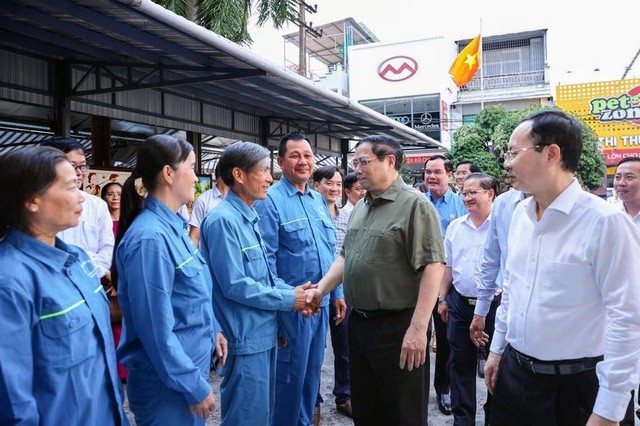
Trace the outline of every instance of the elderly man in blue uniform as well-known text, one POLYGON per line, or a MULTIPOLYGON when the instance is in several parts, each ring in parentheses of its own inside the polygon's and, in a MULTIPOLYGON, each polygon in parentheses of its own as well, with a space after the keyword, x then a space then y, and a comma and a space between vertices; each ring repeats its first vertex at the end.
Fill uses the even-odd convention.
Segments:
MULTIPOLYGON (((270 270, 292 287, 311 281, 315 283, 328 271, 335 257, 336 238, 330 214, 321 194, 310 189, 308 182, 314 168, 314 154, 306 135, 293 131, 281 138, 278 150, 278 163, 282 171, 282 179, 270 188, 266 200, 254 203, 260 218, 258 223, 264 240, 270 270)), ((281 322, 280 343, 277 358, 276 404, 273 425, 311 425, 320 381, 320 374, 323 361, 329 313, 328 297, 323 300, 319 314, 308 319, 296 312, 279 312, 281 322)), ((337 290, 330 298, 340 305, 338 316, 343 315, 346 308, 341 288, 337 290)))
MULTIPOLYGON (((424 180, 427 186, 426 196, 433 204, 439 216, 442 235, 446 234, 447 227, 453 220, 466 214, 467 211, 461 198, 451 191, 449 184, 453 174, 453 162, 442 155, 434 155, 425 163, 424 180)), ((437 346, 434 376, 434 386, 439 410, 446 415, 451 415, 451 403, 449 394, 450 386, 450 348, 447 336, 447 326, 438 314, 436 305, 433 312, 433 320, 435 329, 437 346)))
POLYGON ((523 119, 511 136, 505 155, 505 166, 515 188, 533 195, 515 208, 510 228, 503 294, 497 313, 491 350, 485 366, 485 380, 494 397, 491 424, 496 426, 522 424, 585 424, 589 426, 617 424, 624 416, 632 390, 638 384, 640 348, 640 289, 637 285, 640 263, 627 261, 628 254, 640 252, 640 237, 626 213, 582 190, 574 175, 582 152, 582 127, 574 118, 559 110, 542 110, 523 119))
POLYGON ((225 150, 218 164, 221 178, 230 189, 226 197, 204 220, 200 237, 202 254, 207 259, 213 280, 213 303, 216 316, 228 341, 229 356, 221 373, 224 377, 221 387, 221 409, 222 425, 234 425, 244 424, 267 425, 271 423, 275 397, 275 384, 277 341, 277 311, 304 310, 306 293, 302 287, 292 288, 269 272, 266 255, 258 227, 258 216, 252 206, 255 201, 264 199, 272 181, 268 149, 252 142, 236 142, 225 150))

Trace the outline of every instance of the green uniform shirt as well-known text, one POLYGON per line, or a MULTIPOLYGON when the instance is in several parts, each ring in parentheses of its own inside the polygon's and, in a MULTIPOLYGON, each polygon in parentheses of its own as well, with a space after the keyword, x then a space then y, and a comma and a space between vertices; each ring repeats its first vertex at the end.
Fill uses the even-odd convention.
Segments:
POLYGON ((375 200, 367 193, 363 201, 357 204, 351 214, 341 255, 345 258, 344 271, 344 288, 347 304, 359 310, 398 310, 416 307, 419 285, 423 269, 428 264, 445 262, 439 218, 431 202, 420 192, 404 183, 400 176, 390 187, 375 200))

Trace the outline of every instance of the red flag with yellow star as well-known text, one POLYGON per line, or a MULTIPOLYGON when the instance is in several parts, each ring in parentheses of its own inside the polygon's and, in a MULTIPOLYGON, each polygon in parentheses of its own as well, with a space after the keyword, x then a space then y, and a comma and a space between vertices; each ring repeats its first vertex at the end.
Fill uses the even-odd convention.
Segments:
POLYGON ((461 87, 467 84, 472 80, 480 65, 480 52, 481 35, 479 34, 464 48, 456 58, 451 67, 449 72, 455 84, 459 87, 461 87))

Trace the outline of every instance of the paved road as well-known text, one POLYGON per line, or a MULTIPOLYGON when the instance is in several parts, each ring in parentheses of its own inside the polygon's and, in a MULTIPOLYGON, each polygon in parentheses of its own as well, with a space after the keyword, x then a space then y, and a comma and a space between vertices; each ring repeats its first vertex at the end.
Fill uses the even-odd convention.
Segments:
MULTIPOLYGON (((335 426, 354 425, 350 419, 339 413, 335 409, 334 401, 332 393, 333 385, 333 355, 330 341, 328 338, 325 354, 325 359, 322 370, 321 393, 325 402, 322 406, 320 426, 335 426)), ((448 426, 453 425, 453 420, 452 416, 445 416, 438 410, 433 389, 432 386, 430 390, 429 415, 429 426, 448 426)), ((483 380, 478 378, 476 383, 477 387, 477 400, 478 402, 476 426, 482 426, 484 423, 484 416, 482 406, 486 399, 486 387, 483 380)), ((211 383, 214 390, 216 401, 220 402, 219 390, 221 378, 215 375, 211 375, 211 383)), ((205 424, 208 426, 220 425, 220 413, 219 406, 205 424)), ((435 361, 435 355, 432 351, 430 354, 431 370, 431 385, 433 382, 433 368, 435 361)), ((136 426, 132 415, 128 410, 127 402, 125 399, 125 408, 132 426, 136 426)), ((635 426, 640 426, 640 420, 636 419, 635 426)))
MULTIPOLYGON (((322 372, 321 393, 325 401, 321 410, 321 426, 336 426, 351 425, 354 423, 350 419, 339 413, 335 410, 334 399, 332 394, 333 384, 333 355, 331 347, 330 340, 328 340, 322 372)), ((444 426, 453 425, 453 417, 443 415, 438 411, 432 386, 429 407, 429 425, 438 426, 444 426)), ((477 383, 478 395, 478 418, 477 425, 483 425, 484 416, 483 418, 482 406, 486 397, 486 388, 482 379, 478 379, 477 383)), ((211 380, 212 386, 214 390, 216 400, 219 404, 220 399, 219 395, 220 377, 212 375, 211 380)), ((220 411, 218 407, 206 423, 209 426, 219 425, 220 421, 220 411)), ((128 406, 125 400, 125 409, 133 426, 135 425, 132 414, 128 410, 128 406)), ((430 360, 432 368, 431 372, 433 375, 433 366, 435 362, 435 355, 431 353, 430 360)), ((430 380, 432 385, 433 379, 430 380)))

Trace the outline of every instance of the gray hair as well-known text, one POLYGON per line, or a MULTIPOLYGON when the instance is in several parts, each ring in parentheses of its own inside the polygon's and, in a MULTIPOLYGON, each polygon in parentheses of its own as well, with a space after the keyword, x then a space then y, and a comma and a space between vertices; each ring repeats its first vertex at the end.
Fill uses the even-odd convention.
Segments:
POLYGON ((264 147, 256 143, 251 142, 237 141, 225 149, 218 163, 220 177, 227 186, 232 187, 236 184, 232 172, 235 167, 247 172, 256 166, 262 160, 269 157, 269 151, 264 147))

